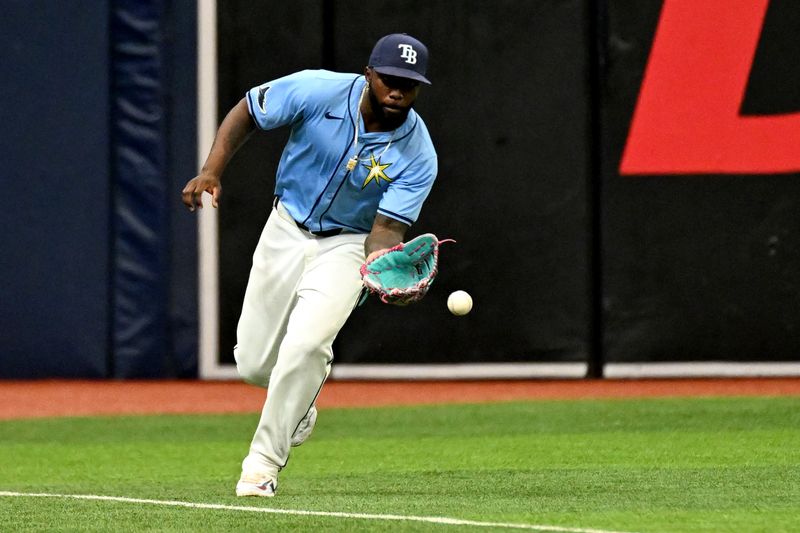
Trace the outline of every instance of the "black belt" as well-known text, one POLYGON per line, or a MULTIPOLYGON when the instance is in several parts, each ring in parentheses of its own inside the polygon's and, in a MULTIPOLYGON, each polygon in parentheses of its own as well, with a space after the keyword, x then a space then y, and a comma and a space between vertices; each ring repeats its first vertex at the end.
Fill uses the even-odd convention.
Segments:
POLYGON ((297 221, 294 221, 297 227, 314 235, 320 237, 329 237, 338 235, 343 232, 343 228, 338 228, 329 230, 321 231, 311 231, 308 227, 297 221))
MULTIPOLYGON (((335 236, 340 234, 344 231, 343 228, 338 228, 329 230, 321 231, 311 231, 308 227, 301 223, 293 219, 297 227, 313 235, 320 237, 328 237, 335 236)), ((273 207, 277 209, 277 205, 280 198, 276 195, 273 201, 273 207)))

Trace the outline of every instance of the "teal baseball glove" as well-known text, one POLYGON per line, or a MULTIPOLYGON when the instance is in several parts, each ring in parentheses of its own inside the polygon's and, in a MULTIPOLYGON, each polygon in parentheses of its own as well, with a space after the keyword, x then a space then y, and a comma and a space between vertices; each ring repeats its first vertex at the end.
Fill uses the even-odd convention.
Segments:
POLYGON ((438 257, 439 245, 444 242, 455 242, 451 240, 439 241, 434 234, 423 234, 405 243, 401 243, 379 255, 361 266, 360 272, 365 286, 368 291, 375 294, 385 303, 404 305, 421 300, 428 291, 438 272, 438 257))

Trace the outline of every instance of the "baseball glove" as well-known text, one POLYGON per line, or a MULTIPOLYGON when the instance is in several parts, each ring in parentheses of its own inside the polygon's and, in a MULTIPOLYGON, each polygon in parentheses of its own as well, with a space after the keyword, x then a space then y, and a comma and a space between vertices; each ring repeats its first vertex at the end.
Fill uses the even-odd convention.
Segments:
POLYGON ((375 294, 385 303, 404 305, 421 300, 428 291, 438 272, 438 255, 439 245, 444 242, 455 242, 449 239, 439 241, 434 234, 423 234, 405 243, 401 243, 379 255, 361 266, 360 272, 365 286, 368 291, 375 294))

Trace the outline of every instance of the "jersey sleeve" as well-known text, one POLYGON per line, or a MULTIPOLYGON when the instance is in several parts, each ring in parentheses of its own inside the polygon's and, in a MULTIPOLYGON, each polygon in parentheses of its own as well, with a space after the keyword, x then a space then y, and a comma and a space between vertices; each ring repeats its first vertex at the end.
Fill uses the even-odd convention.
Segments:
POLYGON ((291 124, 303 118, 308 73, 304 71, 277 79, 252 88, 246 94, 247 105, 251 116, 260 129, 268 130, 291 124))
POLYGON ((381 200, 378 207, 378 213, 410 225, 416 221, 420 213, 423 204, 431 190, 438 171, 438 159, 434 156, 414 163, 407 168, 403 174, 388 187, 381 200))

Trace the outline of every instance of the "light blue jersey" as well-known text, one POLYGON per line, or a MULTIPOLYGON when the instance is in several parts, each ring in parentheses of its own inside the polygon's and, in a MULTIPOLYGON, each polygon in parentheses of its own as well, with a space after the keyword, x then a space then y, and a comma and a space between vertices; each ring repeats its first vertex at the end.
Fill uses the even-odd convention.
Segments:
POLYGON ((362 75, 337 73, 321 70, 307 70, 278 79, 253 88, 246 94, 250 113, 259 128, 266 130, 289 125, 291 132, 277 169, 275 193, 293 218, 315 232, 339 229, 369 233, 377 212, 410 225, 416 220, 437 175, 437 157, 425 123, 412 108, 403 125, 392 132, 368 132, 364 130, 363 119, 359 120, 358 145, 354 146, 357 106, 366 81, 362 75), (347 163, 354 156, 358 158, 355 167, 349 171, 347 163))

